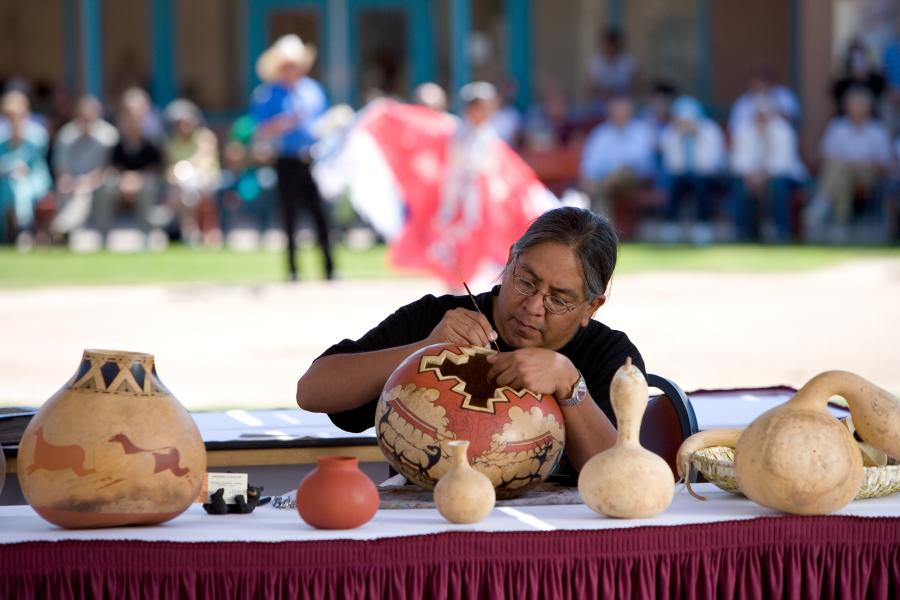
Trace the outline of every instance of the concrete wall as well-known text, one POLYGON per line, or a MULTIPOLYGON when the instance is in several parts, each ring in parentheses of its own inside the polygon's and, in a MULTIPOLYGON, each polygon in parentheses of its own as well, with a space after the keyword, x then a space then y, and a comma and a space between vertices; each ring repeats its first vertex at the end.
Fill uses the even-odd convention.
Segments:
POLYGON ((149 7, 149 3, 142 0, 118 0, 101 2, 101 30, 103 35, 102 44, 104 93, 109 103, 117 103, 122 91, 134 85, 140 85, 149 89, 152 61, 150 54, 150 20, 152 16, 149 7))
POLYGON ((783 0, 757 0, 750 2, 739 0, 713 0, 710 4, 712 8, 711 28, 712 100, 714 105, 727 107, 746 90, 752 71, 760 66, 773 70, 779 82, 789 85, 791 57, 790 30, 790 2, 783 0))
POLYGON ((832 115, 832 103, 828 92, 832 74, 833 3, 819 0, 798 0, 799 18, 799 57, 799 95, 804 111, 801 133, 801 149, 809 165, 814 166, 818 163, 818 145, 828 121, 832 115))
POLYGON ((229 20, 234 20, 236 8, 232 0, 192 0, 188 2, 176 2, 173 16, 177 25, 175 36, 176 41, 177 81, 175 88, 176 95, 185 94, 204 107, 211 109, 222 109, 247 100, 239 98, 237 88, 242 72, 237 51, 242 45, 240 39, 229 39, 229 20))
POLYGON ((586 74, 590 57, 596 47, 597 32, 603 29, 605 3, 595 0, 532 0, 533 46, 533 66, 532 77, 535 88, 535 99, 539 95, 542 84, 549 79, 559 83, 568 96, 583 103, 587 98, 589 88, 586 74))
POLYGON ((64 72, 64 40, 62 28, 62 15, 61 2, 57 0, 32 0, 26 1, 2 0, 0 4, 0 78, 20 76, 26 77, 33 83, 42 81, 52 83, 63 78, 64 72))

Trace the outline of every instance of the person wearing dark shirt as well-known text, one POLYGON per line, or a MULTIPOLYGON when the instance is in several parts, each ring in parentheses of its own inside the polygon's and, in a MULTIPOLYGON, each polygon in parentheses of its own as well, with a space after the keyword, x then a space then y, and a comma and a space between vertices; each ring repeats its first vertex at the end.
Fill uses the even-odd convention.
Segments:
POLYGON ((641 355, 627 336, 591 318, 605 302, 617 255, 618 238, 608 220, 588 210, 568 207, 551 210, 534 221, 522 237, 511 248, 499 287, 475 297, 481 312, 475 311, 468 296, 426 296, 396 311, 357 341, 343 340, 319 356, 297 383, 297 400, 301 409, 327 413, 336 425, 348 431, 361 431, 373 426, 375 410, 383 386, 394 369, 411 353, 433 343, 453 343, 486 347, 496 341, 501 351, 487 359, 492 365, 488 376, 500 385, 554 395, 562 409, 566 430, 566 452, 576 471, 592 456, 612 446, 617 438, 608 391, 613 374, 629 358, 645 373, 641 355))
POLYGON ((137 225, 146 235, 150 229, 150 214, 160 195, 160 181, 163 159, 160 147, 143 133, 143 123, 149 109, 149 100, 144 91, 134 88, 124 94, 118 124, 120 137, 111 154, 110 163, 105 182, 94 202, 94 220, 97 227, 105 238, 111 228, 117 212, 124 205, 133 206, 137 225))
POLYGON ((856 88, 862 87, 867 89, 872 95, 874 112, 877 117, 877 109, 880 105, 880 100, 886 84, 885 78, 879 71, 870 53, 863 42, 859 39, 854 39, 847 47, 842 74, 832 85, 831 91, 835 108, 835 114, 842 116, 846 115, 846 99, 849 92, 856 88))

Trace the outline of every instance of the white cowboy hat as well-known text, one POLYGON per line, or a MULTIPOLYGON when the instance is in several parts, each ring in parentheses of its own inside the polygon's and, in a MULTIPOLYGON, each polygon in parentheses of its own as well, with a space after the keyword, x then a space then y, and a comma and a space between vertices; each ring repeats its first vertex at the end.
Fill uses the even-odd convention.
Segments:
POLYGON ((256 72, 261 80, 268 82, 278 79, 280 67, 286 62, 296 63, 305 73, 309 71, 315 59, 316 53, 315 47, 310 44, 304 44, 300 37, 295 34, 288 34, 275 41, 258 59, 256 63, 256 72))

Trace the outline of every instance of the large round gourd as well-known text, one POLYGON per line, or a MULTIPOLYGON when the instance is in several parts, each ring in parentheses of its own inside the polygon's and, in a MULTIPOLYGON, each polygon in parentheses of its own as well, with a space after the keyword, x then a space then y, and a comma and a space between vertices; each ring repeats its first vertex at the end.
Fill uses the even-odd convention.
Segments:
POLYGON ((617 370, 611 382, 611 400, 618 422, 618 435, 616 444, 611 448, 592 457, 581 470, 578 481, 579 493, 586 504, 594 511, 611 517, 626 518, 640 518, 653 516, 666 509, 672 501, 674 490, 674 478, 668 465, 661 457, 641 447, 639 440, 641 421, 648 402, 648 387, 642 372, 632 365, 630 356, 624 365, 617 370))
POLYGON ((468 439, 472 467, 487 476, 495 487, 497 498, 513 497, 539 484, 553 472, 564 449, 565 430, 562 412, 553 396, 496 385, 487 375, 491 367, 486 358, 495 351, 479 347, 450 344, 434 344, 414 352, 399 365, 386 382, 376 410, 375 423, 378 444, 388 462, 412 483, 430 491, 454 464, 445 442, 468 439))
POLYGON ((857 375, 843 371, 828 371, 815 376, 787 402, 760 415, 744 430, 716 430, 699 433, 686 440, 679 451, 679 472, 684 475, 692 454, 702 448, 719 445, 735 447, 735 476, 741 491, 750 499, 764 506, 789 513, 804 515, 828 514, 846 506, 856 495, 863 477, 863 459, 858 445, 847 428, 828 412, 827 403, 831 396, 840 395, 847 400, 857 430, 866 442, 895 458, 900 454, 900 402, 886 391, 857 375))

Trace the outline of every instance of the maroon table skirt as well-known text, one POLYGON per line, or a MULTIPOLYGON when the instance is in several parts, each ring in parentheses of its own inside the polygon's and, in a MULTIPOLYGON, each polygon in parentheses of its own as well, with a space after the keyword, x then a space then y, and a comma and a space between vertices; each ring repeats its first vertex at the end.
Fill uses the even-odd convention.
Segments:
POLYGON ((900 597, 900 518, 831 517, 765 518, 698 525, 587 531, 488 533, 453 533, 362 541, 184 543, 174 542, 85 541, 34 542, 0 545, 0 598, 206 598, 220 600, 227 598, 510 598, 602 597, 623 598, 895 598, 900 597))

